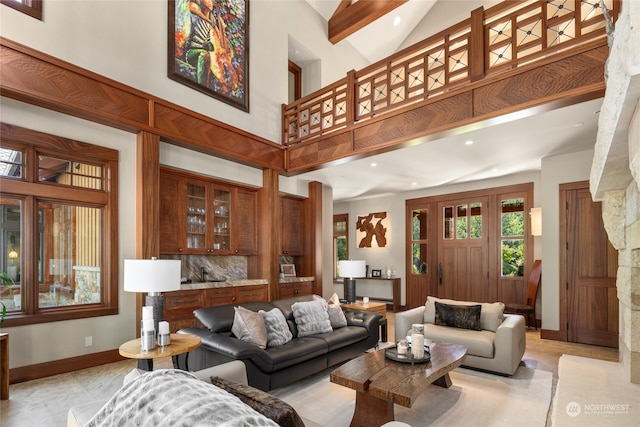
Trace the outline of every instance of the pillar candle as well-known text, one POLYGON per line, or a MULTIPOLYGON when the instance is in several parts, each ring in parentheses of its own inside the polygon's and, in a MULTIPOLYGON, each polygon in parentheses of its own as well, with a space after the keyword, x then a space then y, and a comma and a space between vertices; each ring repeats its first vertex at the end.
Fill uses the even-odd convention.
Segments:
POLYGON ((159 328, 158 334, 163 335, 169 334, 169 322, 165 321, 164 321, 159 322, 158 330, 159 328))

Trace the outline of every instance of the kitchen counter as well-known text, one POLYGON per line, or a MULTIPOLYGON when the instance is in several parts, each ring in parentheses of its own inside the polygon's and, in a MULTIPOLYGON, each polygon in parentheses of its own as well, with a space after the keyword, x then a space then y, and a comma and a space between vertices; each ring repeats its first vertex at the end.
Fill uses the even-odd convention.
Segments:
POLYGON ((242 280, 232 280, 221 282, 222 281, 207 282, 203 282, 185 283, 181 284, 181 290, 193 290, 200 289, 219 288, 234 287, 243 286, 264 285, 268 285, 268 280, 264 279, 246 279, 242 280))

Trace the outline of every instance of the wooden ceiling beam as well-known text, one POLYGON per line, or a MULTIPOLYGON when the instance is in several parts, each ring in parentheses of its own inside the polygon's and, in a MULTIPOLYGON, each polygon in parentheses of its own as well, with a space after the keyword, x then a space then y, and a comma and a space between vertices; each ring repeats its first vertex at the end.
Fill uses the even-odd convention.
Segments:
POLYGON ((330 43, 335 44, 379 18, 390 12, 409 0, 360 0, 353 2, 350 0, 342 0, 342 1, 328 22, 328 36, 330 43))

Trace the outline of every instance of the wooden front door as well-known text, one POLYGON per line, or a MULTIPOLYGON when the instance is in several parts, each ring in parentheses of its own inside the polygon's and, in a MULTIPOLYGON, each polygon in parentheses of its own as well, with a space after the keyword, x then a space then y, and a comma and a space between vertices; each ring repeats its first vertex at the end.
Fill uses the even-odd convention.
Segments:
POLYGON ((481 302, 491 300, 491 290, 489 286, 489 269, 488 226, 486 218, 488 210, 488 197, 479 197, 470 199, 463 199, 438 203, 438 293, 438 297, 481 302))
POLYGON ((567 341, 613 347, 618 347, 618 301, 616 292, 617 252, 610 243, 604 228, 601 211, 601 203, 592 201, 587 182, 561 186, 561 206, 565 206, 565 227, 561 227, 561 235, 565 243, 562 275, 565 279, 567 334, 567 341))

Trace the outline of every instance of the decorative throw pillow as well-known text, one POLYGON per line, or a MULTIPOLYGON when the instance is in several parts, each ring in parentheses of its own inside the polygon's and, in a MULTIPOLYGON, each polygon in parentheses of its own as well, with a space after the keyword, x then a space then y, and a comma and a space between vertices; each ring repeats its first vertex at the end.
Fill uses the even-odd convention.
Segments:
MULTIPOLYGON (((341 307, 340 304, 339 298, 335 292, 328 301, 327 299, 328 310, 328 314, 331 325, 333 329, 341 328, 342 327, 347 326, 347 320, 341 307)), ((313 295, 313 299, 315 300, 324 299, 317 295, 313 295)))
POLYGON ((234 319, 231 331, 238 339, 258 345, 261 348, 266 348, 267 342, 267 333, 263 316, 260 314, 247 309, 241 306, 234 307, 235 312, 234 319))
POLYGON ((250 386, 233 382, 216 376, 211 377, 212 384, 228 392, 237 397, 244 403, 256 411, 277 423, 280 427, 304 427, 303 421, 293 407, 278 398, 260 390, 250 386))
POLYGON ((292 305, 293 314, 298 332, 298 337, 313 335, 332 331, 332 329, 328 314, 328 307, 327 302, 323 299, 303 302, 297 302, 292 305))
MULTIPOLYGON (((492 303, 481 303, 481 308, 480 323, 481 329, 495 332, 504 320, 504 311, 505 305, 501 302, 496 302, 492 303)), ((425 304, 424 319, 424 323, 435 323, 435 302, 438 302, 451 305, 475 305, 479 303, 475 302, 465 301, 446 299, 442 299, 431 296, 428 296, 425 304)))
POLYGON ((436 308, 435 321, 435 325, 447 326, 466 329, 477 330, 481 330, 480 323, 481 304, 470 306, 456 305, 452 305, 435 302, 435 310, 436 308))
POLYGON ((281 310, 277 308, 268 311, 260 310, 259 313, 263 317, 267 335, 267 347, 274 347, 282 345, 292 340, 293 336, 289 328, 286 320, 281 310))

